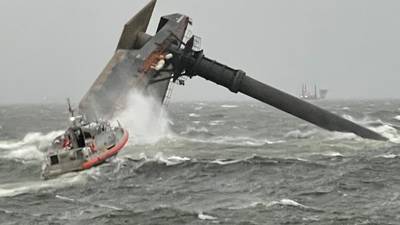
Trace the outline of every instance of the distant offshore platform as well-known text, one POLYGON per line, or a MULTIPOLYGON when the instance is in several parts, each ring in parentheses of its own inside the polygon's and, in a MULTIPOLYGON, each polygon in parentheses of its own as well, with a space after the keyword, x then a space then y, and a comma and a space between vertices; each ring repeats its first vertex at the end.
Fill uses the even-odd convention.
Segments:
POLYGON ((314 89, 313 92, 310 90, 309 90, 307 85, 305 84, 303 84, 302 87, 300 98, 306 100, 322 100, 326 98, 328 91, 327 89, 321 89, 317 88, 317 85, 314 85, 314 89))

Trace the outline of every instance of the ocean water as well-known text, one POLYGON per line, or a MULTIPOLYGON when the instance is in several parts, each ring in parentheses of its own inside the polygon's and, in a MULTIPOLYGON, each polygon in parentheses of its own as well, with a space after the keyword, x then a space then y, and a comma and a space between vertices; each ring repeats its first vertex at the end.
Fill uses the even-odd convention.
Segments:
POLYGON ((129 129, 131 135, 128 146, 115 158, 104 164, 86 171, 67 174, 51 180, 44 181, 39 178, 44 150, 50 141, 67 127, 68 115, 64 105, 0 105, 0 224, 199 224, 393 224, 400 224, 400 101, 396 100, 364 101, 323 101, 314 103, 370 128, 389 138, 388 143, 362 139, 352 134, 329 132, 257 102, 199 102, 170 104, 159 120, 155 119, 149 111, 136 112, 132 110, 124 114, 120 122, 129 129))

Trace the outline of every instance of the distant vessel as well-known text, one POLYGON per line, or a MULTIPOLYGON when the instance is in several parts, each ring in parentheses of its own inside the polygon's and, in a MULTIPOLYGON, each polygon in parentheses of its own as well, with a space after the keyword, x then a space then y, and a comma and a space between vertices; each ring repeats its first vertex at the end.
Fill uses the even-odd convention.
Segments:
POLYGON ((326 98, 328 91, 327 89, 319 89, 315 84, 314 87, 314 91, 312 92, 309 90, 307 85, 305 84, 303 84, 302 87, 300 98, 306 100, 321 100, 326 98))

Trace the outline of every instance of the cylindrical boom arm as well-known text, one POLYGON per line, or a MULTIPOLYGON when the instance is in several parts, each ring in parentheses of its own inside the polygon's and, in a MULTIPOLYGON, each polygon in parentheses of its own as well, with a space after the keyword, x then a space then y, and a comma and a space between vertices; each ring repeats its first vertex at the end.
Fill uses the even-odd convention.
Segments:
POLYGON ((354 133, 364 138, 379 140, 388 140, 381 135, 332 113, 279 90, 256 80, 246 75, 243 71, 233 69, 225 65, 219 63, 204 56, 202 51, 191 51, 174 48, 170 50, 174 53, 174 65, 179 65, 180 69, 184 69, 189 76, 198 75, 219 85, 223 86, 236 93, 239 92, 259 100, 276 108, 314 124, 320 127, 331 131, 350 132, 354 133))

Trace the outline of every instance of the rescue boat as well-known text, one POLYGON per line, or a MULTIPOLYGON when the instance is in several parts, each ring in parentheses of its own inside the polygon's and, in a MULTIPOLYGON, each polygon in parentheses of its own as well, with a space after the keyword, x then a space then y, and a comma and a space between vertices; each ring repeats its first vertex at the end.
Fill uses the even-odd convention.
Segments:
POLYGON ((54 139, 49 147, 48 147, 42 169, 41 177, 44 179, 48 179, 65 173, 77 171, 85 170, 103 163, 107 160, 118 154, 126 144, 129 136, 127 130, 123 129, 118 122, 118 126, 111 126, 108 121, 104 121, 86 122, 83 116, 79 115, 80 116, 71 116, 72 125, 61 135, 54 139))

